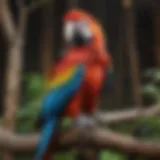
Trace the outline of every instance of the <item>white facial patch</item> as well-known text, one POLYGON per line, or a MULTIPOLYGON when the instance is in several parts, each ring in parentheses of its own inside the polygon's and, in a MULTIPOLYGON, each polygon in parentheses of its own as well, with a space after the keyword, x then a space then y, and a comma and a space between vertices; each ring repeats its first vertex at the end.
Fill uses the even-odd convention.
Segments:
POLYGON ((67 23, 64 25, 63 33, 64 35, 64 39, 69 42, 70 41, 71 41, 74 34, 75 24, 75 23, 71 21, 67 23))

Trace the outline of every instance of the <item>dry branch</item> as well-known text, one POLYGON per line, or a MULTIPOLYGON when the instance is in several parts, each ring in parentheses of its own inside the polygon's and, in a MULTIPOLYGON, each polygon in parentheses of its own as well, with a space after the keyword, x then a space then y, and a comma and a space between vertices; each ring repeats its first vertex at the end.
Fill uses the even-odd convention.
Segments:
MULTIPOLYGON (((1 0, 0 5, 0 23, 4 32, 4 35, 10 45, 13 41, 14 42, 15 37, 17 28, 13 18, 13 16, 8 6, 8 1, 6 0, 1 0)), ((37 1, 33 1, 28 7, 25 8, 28 9, 28 14, 32 13, 32 12, 41 7, 45 4, 46 4, 52 1, 53 0, 44 1, 46 0, 41 0, 37 1)), ((19 5, 19 2, 18 3, 19 5)))
POLYGON ((4 32, 2 32, 6 35, 4 35, 7 40, 9 43, 10 45, 14 40, 16 32, 16 28, 13 18, 12 14, 9 8, 7 2, 8 4, 7 0, 1 0, 0 5, 0 23, 2 27, 4 32))
POLYGON ((137 107, 133 109, 130 109, 122 111, 114 111, 110 112, 102 113, 97 114, 97 118, 100 123, 113 124, 117 124, 125 122, 129 122, 134 121, 141 117, 150 117, 155 116, 160 114, 160 104, 156 104, 158 105, 154 105, 148 108, 141 108, 137 107), (140 115, 139 113, 140 111, 140 115))
MULTIPOLYGON (((150 157, 160 158, 160 145, 154 143, 146 142, 134 139, 126 135, 124 135, 110 131, 104 129, 96 128, 95 128, 93 132, 90 133, 82 132, 86 134, 84 134, 84 139, 82 140, 87 140, 89 144, 93 147, 97 149, 101 149, 103 148, 107 149, 111 149, 122 152, 145 156, 150 157)), ((38 145, 40 139, 40 135, 24 135, 22 136, 13 134, 8 132, 1 128, 0 131, 0 149, 11 150, 9 151, 16 152, 31 152, 35 150, 37 145, 38 145)), ((71 147, 76 146, 81 142, 79 141, 82 131, 83 130, 73 129, 72 130, 67 132, 67 133, 62 134, 59 142, 57 150, 64 149, 71 149, 71 147)))

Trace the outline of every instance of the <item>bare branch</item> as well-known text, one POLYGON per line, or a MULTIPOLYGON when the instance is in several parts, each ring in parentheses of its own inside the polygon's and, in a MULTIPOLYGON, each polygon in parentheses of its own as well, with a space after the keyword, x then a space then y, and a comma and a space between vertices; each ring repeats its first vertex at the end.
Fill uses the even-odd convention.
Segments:
MULTIPOLYGON (((14 41, 16 33, 17 28, 13 19, 13 16, 9 8, 8 7, 8 1, 6 0, 1 0, 0 5, 0 23, 3 29, 5 36, 5 37, 9 43, 10 44, 12 44, 14 41)), ((45 0, 33 1, 29 7, 25 6, 24 5, 21 0, 17 0, 17 3, 19 8, 23 6, 24 8, 28 9, 28 11, 29 15, 33 11, 42 6, 45 4, 49 3, 52 0, 45 0)))
MULTIPOLYGON (((90 145, 95 148, 98 149, 106 148, 107 149, 113 149, 122 152, 135 154, 150 157, 160 158, 160 145, 155 143, 147 142, 142 141, 134 139, 126 135, 124 135, 110 131, 104 130, 106 129, 95 128, 93 132, 89 133, 83 132, 86 138, 82 139, 81 140, 87 140, 90 145)), ((0 131, 0 149, 11 150, 9 151, 16 152, 31 152, 35 150, 39 142, 40 138, 41 137, 37 134, 29 135, 15 135, 12 133, 8 132, 1 128, 0 131)), ((57 150, 64 149, 69 149, 74 146, 74 147, 78 145, 80 141, 80 136, 83 130, 73 129, 72 130, 66 133, 62 134, 58 145, 57 150)))
POLYGON ((141 108, 137 107, 133 109, 130 109, 122 111, 118 111, 110 112, 112 111, 105 113, 101 113, 97 114, 97 118, 100 123, 114 124, 126 122, 130 122, 136 120, 140 117, 150 117, 155 116, 160 114, 160 104, 158 104, 153 106, 152 106, 148 108, 141 108), (141 114, 139 114, 139 111, 141 111, 141 114))
POLYGON ((1 20, 0 22, 4 32, 5 36, 5 37, 9 43, 10 44, 14 41, 16 32, 16 28, 13 18, 12 14, 8 7, 7 1, 6 0, 2 0, 0 4, 0 20, 1 20))

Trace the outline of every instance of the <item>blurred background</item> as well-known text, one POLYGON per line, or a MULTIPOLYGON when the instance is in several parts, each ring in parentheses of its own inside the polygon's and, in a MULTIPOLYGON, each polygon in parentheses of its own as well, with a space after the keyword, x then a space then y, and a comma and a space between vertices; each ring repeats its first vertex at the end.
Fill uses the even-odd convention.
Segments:
MULTIPOLYGON (((60 53, 63 47, 62 32, 62 19, 66 11, 73 7, 78 7, 83 9, 94 15, 100 21, 104 28, 110 52, 113 58, 114 72, 109 76, 109 80, 105 82, 105 84, 101 98, 101 108, 104 112, 110 110, 118 110, 138 107, 149 108, 160 101, 160 18, 160 1, 156 0, 70 0, 43 0, 42 6, 33 8, 32 13, 28 15, 28 20, 25 27, 25 33, 22 37, 23 44, 19 46, 15 47, 20 54, 15 56, 12 48, 16 39, 16 35, 14 40, 8 43, 7 33, 4 30, 4 23, 6 22, 9 31, 10 25, 7 21, 7 13, 4 13, 0 27, 0 82, 1 86, 0 95, 0 112, 3 120, 3 114, 6 119, 6 124, 18 132, 27 133, 35 131, 33 123, 36 119, 44 92, 43 85, 45 76, 49 68, 55 64, 60 58, 60 53)), ((137 126, 142 125, 151 127, 151 133, 147 130, 142 137, 156 138, 160 137, 160 132, 158 129, 160 122, 159 118, 147 118, 138 120, 131 125, 123 124, 116 126, 110 126, 116 130, 129 133, 137 126)), ((21 15, 21 11, 17 5, 17 1, 13 0, 9 0, 4 10, 7 12, 8 8, 18 32, 20 28, 18 28, 21 15)), ((129 158, 124 154, 119 154, 114 152, 104 151, 100 155, 100 160, 110 159, 111 160, 120 160, 129 158)), ((57 159, 69 160, 76 159, 71 152, 61 155, 57 159)), ((25 5, 28 6, 34 0, 25 0, 25 5)), ((27 159, 31 159, 29 156, 27 159)))

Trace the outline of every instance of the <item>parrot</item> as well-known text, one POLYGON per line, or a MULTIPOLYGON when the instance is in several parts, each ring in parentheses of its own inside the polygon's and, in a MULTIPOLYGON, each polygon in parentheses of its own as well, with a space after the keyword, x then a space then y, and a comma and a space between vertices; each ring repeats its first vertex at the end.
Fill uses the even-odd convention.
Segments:
POLYGON ((76 124, 80 126, 82 124, 93 125, 93 116, 96 112, 98 108, 98 104, 100 97, 101 90, 102 90, 106 75, 106 71, 109 72, 112 70, 112 62, 110 54, 107 46, 106 41, 103 30, 101 25, 96 18, 89 13, 81 9, 72 9, 67 11, 63 18, 63 39, 66 45, 63 53, 63 57, 59 61, 58 63, 51 68, 46 79, 46 94, 44 97, 40 113, 40 117, 42 122, 42 137, 37 149, 35 156, 35 160, 50 160, 52 156, 53 151, 56 146, 56 141, 58 133, 58 128, 61 123, 62 118, 69 117, 75 120, 76 124))

